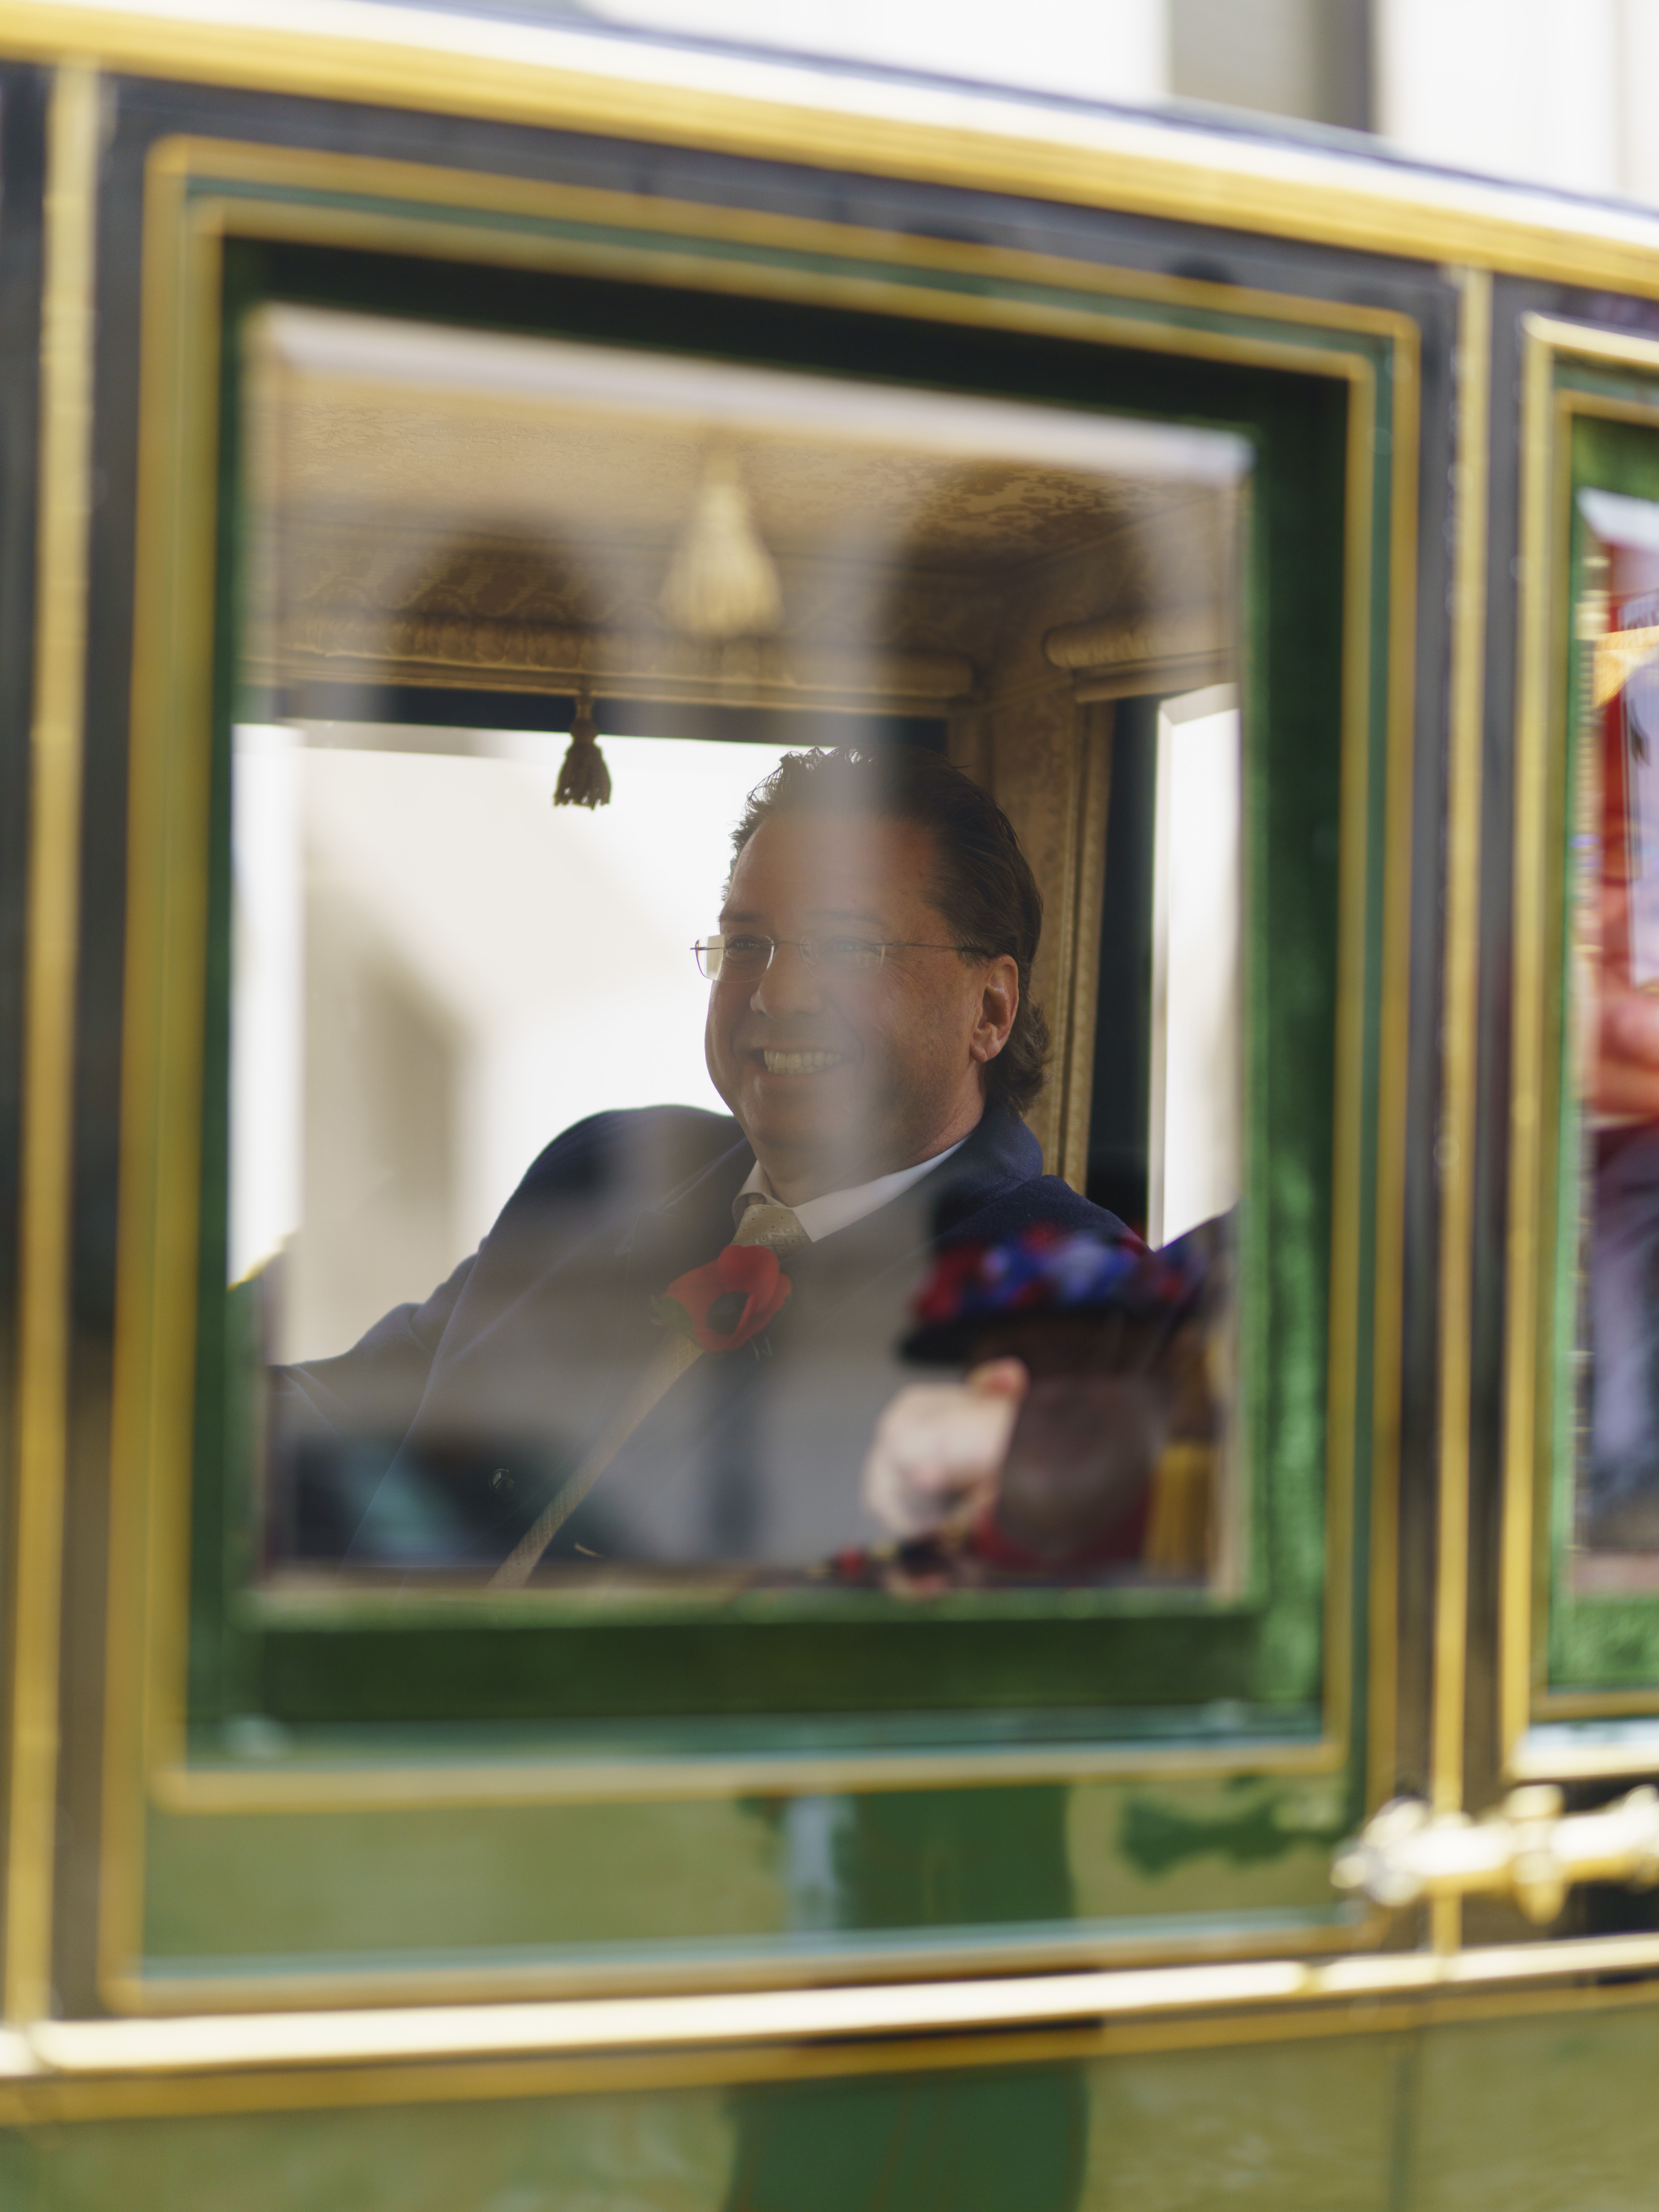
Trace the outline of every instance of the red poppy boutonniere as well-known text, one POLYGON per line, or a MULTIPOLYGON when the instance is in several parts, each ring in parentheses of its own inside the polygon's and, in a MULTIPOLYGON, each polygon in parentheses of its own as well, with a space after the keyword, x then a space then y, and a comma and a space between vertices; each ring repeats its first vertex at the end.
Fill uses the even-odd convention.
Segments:
POLYGON ((704 1351, 731 1351, 740 1347, 771 1323, 791 1295, 793 1285, 781 1269, 777 1254, 766 1246, 727 1244, 713 1261, 684 1274, 670 1284, 665 1295, 653 1301, 653 1316, 659 1325, 689 1336, 704 1351))

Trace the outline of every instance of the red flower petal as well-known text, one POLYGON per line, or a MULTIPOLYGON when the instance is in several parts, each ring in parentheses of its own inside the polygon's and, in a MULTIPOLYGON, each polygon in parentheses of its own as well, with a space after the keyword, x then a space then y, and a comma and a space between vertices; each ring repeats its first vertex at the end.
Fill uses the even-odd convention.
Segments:
POLYGON ((692 1338, 704 1351, 731 1351, 740 1347, 771 1322, 791 1294, 793 1285, 782 1273, 776 1255, 768 1248, 726 1246, 714 1261, 683 1275, 669 1285, 665 1297, 684 1310, 692 1338), (726 1333, 711 1326, 708 1312, 715 1301, 742 1291, 745 1301, 735 1327, 726 1333))
POLYGON ((764 1294, 771 1290, 781 1271, 777 1253, 763 1244, 743 1245, 731 1244, 724 1248, 714 1262, 724 1290, 764 1294))

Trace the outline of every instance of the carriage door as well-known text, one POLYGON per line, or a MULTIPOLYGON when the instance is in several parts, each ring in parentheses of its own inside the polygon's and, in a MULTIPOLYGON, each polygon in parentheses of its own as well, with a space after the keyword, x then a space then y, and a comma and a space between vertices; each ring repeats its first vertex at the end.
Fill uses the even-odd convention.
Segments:
MULTIPOLYGON (((949 2138, 986 2166, 1042 2112, 1071 2160, 1094 2078, 1069 2051, 974 2091, 969 2032, 1068 2018, 1060 1969, 1138 1970, 1092 1989, 1085 2013, 1185 2012, 1220 2044, 1388 1939, 1387 1915, 1330 1877, 1333 1853, 1424 1761, 1409 1673, 1427 1586, 1397 1544, 1407 1179, 1407 1039, 1434 900, 1411 869, 1415 747, 1438 729, 1441 604, 1447 425, 1454 288, 1410 270, 1336 282, 1288 247, 1100 225, 1088 261, 997 242, 988 215, 928 218, 878 179, 882 228, 853 230, 805 171, 787 217, 688 153, 678 197, 639 198, 637 152, 454 123, 444 162, 412 161, 399 118, 120 82, 78 144, 99 186, 96 572, 86 613, 86 788, 125 796, 125 839, 81 884, 86 990, 121 1011, 118 1075, 84 1106, 120 1192, 84 1223, 111 1279, 109 1466, 79 1450, 67 1503, 109 1565, 72 1580, 61 1942, 28 1952, 77 2033, 138 2035, 201 2071, 304 2032, 333 2051, 449 2066, 456 2100, 521 2091, 465 2055, 549 2034, 686 2087, 684 2154, 760 2174, 872 2159, 887 2140, 773 2075, 903 2069, 834 2038, 960 2030, 949 2138), (939 1181, 890 1181, 874 1137, 915 1042, 894 1009, 932 1006, 999 953, 965 887, 896 867, 906 805, 949 769, 1012 823, 1044 907, 1023 997, 1042 1012, 939 1181), (961 1406, 965 1377, 1001 1361, 1029 1392, 981 1486, 922 1495, 875 1445, 895 1403, 961 1406), (815 1082, 840 1101, 850 1212, 814 1186, 781 1243, 748 1231, 776 1200, 730 1115, 776 1111, 783 1158, 815 1082), (817 754, 848 758, 889 807, 791 815, 817 754), (758 890, 749 854, 820 829, 758 890)), ((1613 1585, 1563 1584, 1554 1637, 1574 1682, 1643 1680, 1641 1552, 1617 1552, 1613 1585)), ((1394 2076, 1358 2043, 1305 2051, 1348 2086, 1326 2106, 1382 2141, 1394 2076)))

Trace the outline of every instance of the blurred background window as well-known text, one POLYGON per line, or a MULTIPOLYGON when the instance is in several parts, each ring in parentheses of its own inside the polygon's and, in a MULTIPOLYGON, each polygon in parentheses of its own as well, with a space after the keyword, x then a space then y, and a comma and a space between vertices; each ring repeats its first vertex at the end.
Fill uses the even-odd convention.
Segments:
POLYGON ((1174 96, 1365 131, 1372 125, 1371 36, 1372 0, 1167 0, 1168 89, 1174 96))
POLYGON ((1648 126, 1646 88, 1659 81, 1659 0, 796 0, 786 9, 767 0, 445 0, 458 11, 524 22, 605 27, 916 70, 1008 88, 1130 105, 1193 102, 1285 122, 1375 132, 1402 152, 1425 161, 1571 190, 1659 204, 1659 142, 1648 126))

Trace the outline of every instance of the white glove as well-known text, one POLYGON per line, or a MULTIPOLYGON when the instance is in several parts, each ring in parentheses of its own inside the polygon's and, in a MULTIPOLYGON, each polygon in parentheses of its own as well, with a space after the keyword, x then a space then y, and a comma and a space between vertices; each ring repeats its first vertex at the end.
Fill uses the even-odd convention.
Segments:
POLYGON ((961 1382, 913 1384, 901 1389, 880 1414, 861 1474, 865 1508, 902 1540, 970 1521, 995 1498, 1000 1474, 1030 1378, 1023 1361, 1007 1357, 981 1364, 961 1382))

